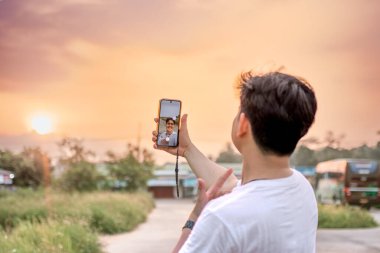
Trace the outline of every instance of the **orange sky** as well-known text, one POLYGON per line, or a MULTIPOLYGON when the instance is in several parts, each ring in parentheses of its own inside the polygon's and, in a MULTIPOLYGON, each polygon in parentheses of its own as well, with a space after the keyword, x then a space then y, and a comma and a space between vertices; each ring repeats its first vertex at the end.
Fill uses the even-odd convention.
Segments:
MULTIPOLYGON (((379 21, 380 2, 372 0, 322 1, 283 0, 210 1, 181 0, 173 1, 71 0, 62 1, 54 0, 19 1, 1 0, 0 8, 0 148, 20 149, 24 145, 43 143, 48 150, 54 145, 49 137, 37 138, 28 134, 30 128, 26 120, 33 114, 40 111, 52 114, 55 122, 55 136, 69 135, 85 138, 90 146, 100 154, 107 149, 122 150, 126 141, 135 142, 139 132, 144 146, 150 147, 151 130, 155 127, 152 119, 157 113, 158 100, 163 97, 181 99, 183 103, 183 112, 189 113, 189 126, 193 140, 208 154, 217 154, 229 139, 232 119, 237 110, 238 102, 233 89, 234 80, 241 71, 253 69, 263 71, 272 70, 283 66, 286 72, 306 78, 315 88, 319 104, 316 122, 308 135, 323 138, 328 130, 347 135, 342 145, 349 146, 376 143, 380 138, 376 133, 380 128, 379 98, 380 92, 380 36, 379 21)), ((158 162, 171 158, 155 152, 158 162)))

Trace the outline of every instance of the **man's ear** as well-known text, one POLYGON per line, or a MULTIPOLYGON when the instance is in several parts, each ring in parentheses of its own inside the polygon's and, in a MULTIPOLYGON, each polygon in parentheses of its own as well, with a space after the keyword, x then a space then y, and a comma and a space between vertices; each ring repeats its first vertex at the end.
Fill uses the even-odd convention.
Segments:
POLYGON ((239 116, 237 130, 237 136, 240 137, 244 136, 246 134, 250 131, 250 124, 248 119, 245 114, 245 113, 241 112, 239 116))

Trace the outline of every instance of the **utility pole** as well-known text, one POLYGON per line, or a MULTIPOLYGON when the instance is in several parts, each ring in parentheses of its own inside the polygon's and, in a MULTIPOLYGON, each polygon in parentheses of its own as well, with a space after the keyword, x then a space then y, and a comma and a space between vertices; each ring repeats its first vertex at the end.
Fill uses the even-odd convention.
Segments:
POLYGON ((138 125, 137 140, 137 147, 138 149, 137 158, 140 163, 141 159, 140 161, 141 155, 141 122, 139 122, 138 125))

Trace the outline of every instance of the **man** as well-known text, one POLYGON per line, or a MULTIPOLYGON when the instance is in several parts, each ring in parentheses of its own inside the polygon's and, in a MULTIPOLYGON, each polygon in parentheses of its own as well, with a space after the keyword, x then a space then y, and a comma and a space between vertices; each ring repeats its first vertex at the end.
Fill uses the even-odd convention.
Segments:
MULTIPOLYGON (((182 118, 180 136, 179 154, 185 157, 194 172, 199 178, 199 195, 198 200, 184 227, 180 239, 172 252, 248 252, 271 253, 291 252, 308 253, 315 252, 315 247, 318 212, 313 189, 305 178, 298 172, 289 168, 289 158, 300 138, 306 134, 314 119, 317 107, 315 95, 310 85, 304 81, 283 73, 274 72, 259 76, 249 73, 242 74, 239 84, 240 92, 240 108, 233 122, 231 136, 234 144, 243 157, 242 178, 239 182, 231 172, 209 160, 194 146, 189 137, 187 129, 187 114, 182 118), (224 191, 232 192, 224 195, 224 191)), ((160 148, 175 155, 176 149, 160 148)), ((156 140, 157 133, 153 132, 152 141, 156 140)))
POLYGON ((175 121, 171 118, 167 118, 166 121, 166 131, 161 133, 158 137, 158 142, 160 145, 175 146, 177 145, 177 134, 178 133, 174 132, 175 121))

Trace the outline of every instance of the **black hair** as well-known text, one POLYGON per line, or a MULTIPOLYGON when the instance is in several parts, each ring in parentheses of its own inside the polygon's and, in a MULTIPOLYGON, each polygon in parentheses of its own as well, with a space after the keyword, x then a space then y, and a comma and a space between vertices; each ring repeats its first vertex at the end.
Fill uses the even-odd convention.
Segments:
POLYGON ((289 155, 293 152, 300 138, 304 136, 314 121, 317 105, 315 94, 311 86, 305 80, 286 74, 278 72, 273 72, 262 75, 256 75, 251 72, 247 72, 241 74, 238 84, 240 91, 240 109, 248 118, 251 125, 253 137, 260 149, 265 153, 273 153, 280 156, 289 155))
POLYGON ((175 120, 174 122, 173 118, 167 118, 166 121, 166 125, 169 121, 173 121, 174 125, 175 124, 175 120))

